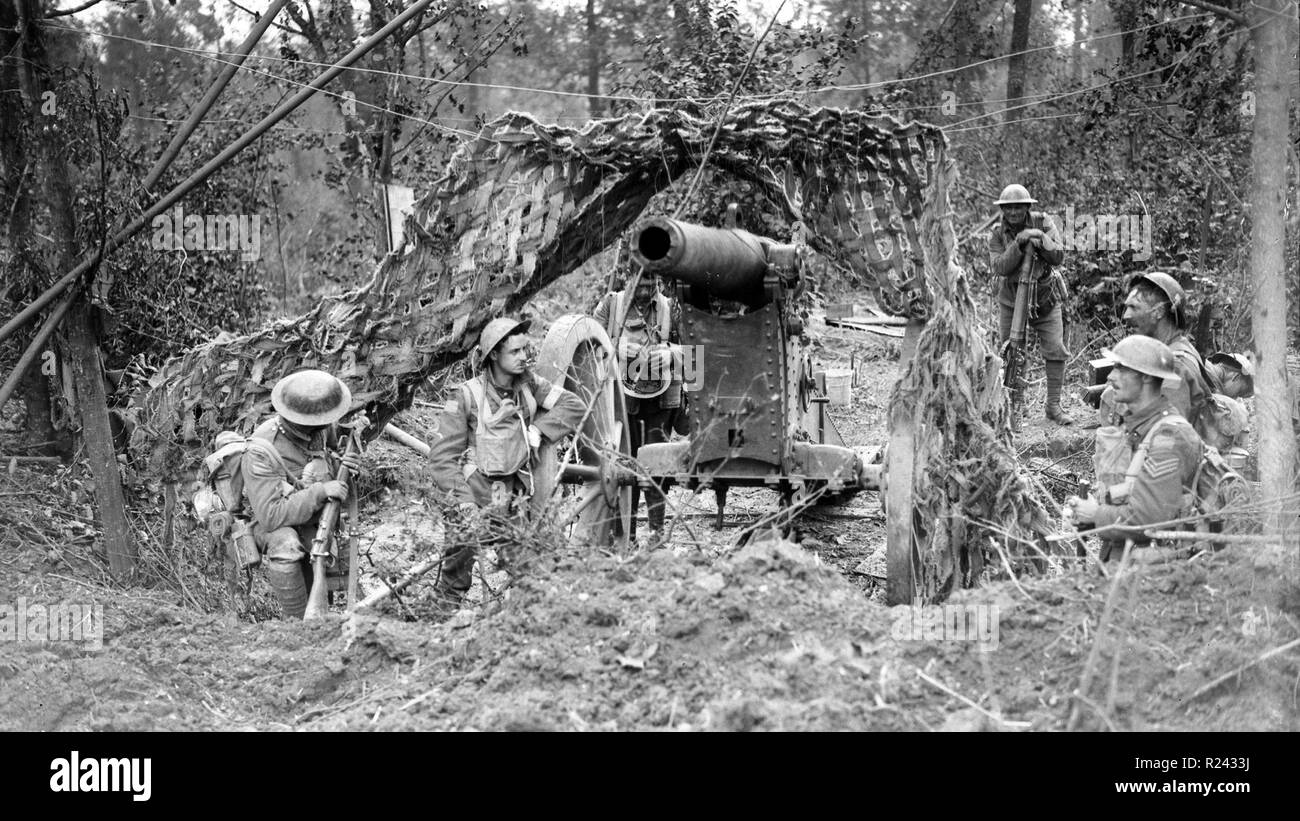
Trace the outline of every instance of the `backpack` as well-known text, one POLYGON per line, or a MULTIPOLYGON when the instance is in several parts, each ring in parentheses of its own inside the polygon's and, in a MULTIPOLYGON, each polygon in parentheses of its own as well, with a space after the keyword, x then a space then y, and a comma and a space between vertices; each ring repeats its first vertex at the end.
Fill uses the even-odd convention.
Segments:
MULTIPOLYGON (((1242 475, 1232 468, 1215 447, 1202 442, 1200 458, 1194 473, 1190 493, 1185 493, 1181 515, 1198 516, 1195 529, 1200 532, 1222 532, 1227 522, 1230 532, 1238 530, 1238 523, 1223 512, 1250 499, 1251 486, 1242 475)), ((1113 504, 1122 504, 1132 487, 1157 432, 1168 424, 1163 417, 1153 424, 1131 456, 1119 482, 1117 468, 1128 449, 1127 435, 1114 426, 1099 428, 1096 433, 1097 446, 1094 455, 1094 465, 1102 493, 1113 504)))
POLYGON ((204 486, 195 494, 192 503, 196 517, 207 529, 216 545, 224 545, 227 553, 239 569, 250 571, 261 563, 261 557, 251 532, 250 511, 245 510, 244 479, 242 472, 242 457, 251 447, 266 455, 288 475, 288 469, 278 451, 265 440, 226 431, 218 434, 214 441, 214 451, 203 459, 204 486))
POLYGON ((1195 501, 1194 506, 1195 512, 1205 517, 1199 520, 1196 529, 1201 532, 1213 532, 1243 533, 1256 529, 1252 526, 1248 518, 1238 513, 1234 515, 1233 509, 1249 504, 1252 500, 1253 490, 1249 482, 1229 464, 1217 448, 1203 443, 1201 459, 1198 465, 1193 483, 1195 501))

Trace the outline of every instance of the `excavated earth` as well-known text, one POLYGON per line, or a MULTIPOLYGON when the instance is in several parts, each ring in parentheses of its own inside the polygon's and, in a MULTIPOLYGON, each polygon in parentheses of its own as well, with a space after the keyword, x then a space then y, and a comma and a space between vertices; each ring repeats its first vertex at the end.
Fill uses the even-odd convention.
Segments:
MULTIPOLYGON (((1045 575, 993 578, 954 597, 950 604, 996 606, 996 631, 985 644, 901 633, 905 611, 883 605, 884 522, 876 493, 864 493, 842 505, 815 508, 800 521, 797 544, 767 532, 737 545, 742 526, 775 509, 771 493, 731 491, 723 530, 712 529, 713 496, 672 493, 677 520, 670 543, 606 549, 560 542, 526 551, 529 569, 507 586, 490 565, 474 606, 443 622, 429 618, 428 585, 419 585, 379 613, 335 613, 315 623, 280 623, 259 577, 248 595, 229 592, 204 538, 181 516, 167 548, 159 503, 146 483, 132 510, 146 570, 137 584, 120 586, 109 578, 89 505, 90 481, 83 468, 20 464, 0 472, 0 603, 102 605, 105 626, 102 650, 74 641, 0 640, 0 730, 355 729, 502 730, 1062 730, 1072 723, 1081 729, 1296 730, 1300 654, 1294 649, 1259 658, 1297 638, 1299 597, 1281 555, 1251 547, 1139 565, 1124 579, 1100 639, 1098 627, 1112 583, 1092 564, 1055 560, 1045 575), (1071 699, 1087 667, 1092 681, 1085 702, 1071 699)), ((361 523, 366 585, 375 587, 375 573, 403 569, 441 542, 441 525, 425 500, 428 479, 415 455, 385 440, 371 448, 372 475, 361 523)), ((878 448, 885 440, 884 412, 897 369, 898 340, 815 324, 819 356, 828 368, 854 363, 858 376, 853 401, 832 415, 850 445, 878 448)), ((1026 468, 1086 462, 1087 434, 1031 420, 1021 438, 1026 468)), ((427 397, 398 421, 417 436, 429 430, 434 397, 427 397)), ((13 405, 0 420, 0 453, 16 440, 13 405)))

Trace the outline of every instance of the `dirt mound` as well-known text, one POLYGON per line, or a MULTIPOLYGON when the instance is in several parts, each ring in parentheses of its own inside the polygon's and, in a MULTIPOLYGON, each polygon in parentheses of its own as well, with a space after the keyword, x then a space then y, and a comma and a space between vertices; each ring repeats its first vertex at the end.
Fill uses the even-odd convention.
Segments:
MULTIPOLYGON (((385 614, 334 615, 318 623, 240 622, 229 616, 197 616, 163 591, 115 591, 87 586, 48 568, 42 555, 24 544, 6 553, 5 596, 20 593, 13 580, 44 601, 91 601, 104 607, 104 649, 95 651, 78 642, 0 642, 0 728, 29 730, 264 729, 702 730, 1065 729, 1071 698, 1097 637, 1097 623, 1112 583, 1092 570, 1073 570, 1054 578, 999 582, 959 594, 950 605, 997 608, 995 647, 912 631, 908 608, 882 608, 817 554, 772 537, 718 555, 698 549, 664 549, 619 555, 570 544, 548 555, 500 601, 482 607, 467 626, 402 621, 385 614)), ((1276 561, 1242 551, 1229 550, 1193 560, 1139 565, 1124 586, 1093 666, 1096 672, 1078 725, 1086 729, 1296 729, 1294 651, 1249 664, 1299 635, 1294 615, 1282 609, 1276 561)))

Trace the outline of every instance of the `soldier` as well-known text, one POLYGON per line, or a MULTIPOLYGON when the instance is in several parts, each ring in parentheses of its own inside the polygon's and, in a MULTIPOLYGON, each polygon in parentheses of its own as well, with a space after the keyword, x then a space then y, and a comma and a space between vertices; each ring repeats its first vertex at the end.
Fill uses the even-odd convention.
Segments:
MULTIPOLYGON (((282 378, 273 388, 271 399, 276 414, 257 426, 252 438, 268 442, 272 448, 248 447, 243 456, 244 491, 253 517, 252 532, 259 549, 265 554, 267 577, 286 618, 302 619, 313 579, 309 553, 321 511, 330 500, 346 500, 349 486, 332 478, 335 474, 330 455, 338 440, 336 424, 351 407, 350 389, 334 376, 320 370, 303 370, 282 378)), ((360 458, 353 453, 340 458, 354 474, 360 469, 360 458)))
POLYGON ((1033 328, 1038 338, 1045 362, 1047 389, 1045 416, 1059 425, 1070 425, 1074 421, 1062 408, 1060 402, 1066 362, 1069 355, 1063 343, 1064 334, 1061 301, 1064 297, 1064 280, 1053 272, 1053 266, 1061 265, 1064 255, 1059 229, 1053 219, 1045 213, 1029 210, 1036 201, 1022 185, 1012 184, 1005 187, 996 203, 1002 210, 1002 220, 993 228, 988 241, 992 272, 1003 279, 998 296, 1000 310, 999 325, 1001 340, 1005 345, 1010 336, 1015 304, 1019 269, 1026 253, 1035 255, 1034 283, 1027 326, 1033 328))
POLYGON ((429 458, 435 483, 448 502, 456 506, 459 521, 449 522, 448 532, 456 525, 459 538, 449 536, 437 585, 439 593, 447 607, 458 606, 470 586, 477 543, 468 538, 480 510, 490 509, 501 515, 524 515, 533 491, 532 470, 538 448, 575 431, 586 410, 578 396, 530 372, 527 361, 527 332, 531 322, 498 317, 483 329, 473 360, 480 373, 457 387, 455 397, 447 402, 439 418, 440 437, 431 447, 429 458))
POLYGON ((1255 373, 1253 357, 1249 352, 1237 353, 1220 352, 1211 355, 1205 365, 1211 388, 1216 392, 1235 399, 1253 396, 1253 378, 1255 373))
MULTIPOLYGON (((642 273, 630 301, 626 289, 607 294, 595 310, 594 318, 603 325, 616 347, 623 377, 621 384, 626 403, 632 455, 643 445, 667 442, 673 429, 684 434, 685 415, 682 408, 681 352, 677 331, 680 308, 661 291, 658 276, 642 273)), ((665 517, 665 497, 661 488, 652 485, 646 489, 648 518, 652 541, 660 539, 665 517)), ((637 509, 641 488, 635 484, 632 489, 630 538, 635 538, 637 509)))
MULTIPOLYGON (((1115 363, 1107 379, 1116 401, 1128 410, 1122 427, 1125 438, 1124 460, 1128 465, 1119 482, 1120 476, 1098 476, 1101 499, 1072 497, 1066 501, 1076 521, 1102 530, 1102 561, 1107 560, 1127 537, 1144 544, 1143 529, 1180 518, 1188 507, 1203 446, 1200 437, 1161 389, 1176 386, 1180 379, 1175 367, 1175 356, 1169 347, 1157 339, 1133 334, 1102 354, 1115 363)), ((1103 439, 1099 432, 1098 447, 1100 464, 1103 439)))
POLYGON ((1166 384, 1165 392, 1179 412, 1201 433, 1201 416, 1212 392, 1204 370, 1202 358, 1184 331, 1187 322, 1184 290, 1171 275, 1161 272, 1151 272, 1132 279, 1122 319, 1130 332, 1158 339, 1172 350, 1175 358, 1175 370, 1181 378, 1178 387, 1166 384))

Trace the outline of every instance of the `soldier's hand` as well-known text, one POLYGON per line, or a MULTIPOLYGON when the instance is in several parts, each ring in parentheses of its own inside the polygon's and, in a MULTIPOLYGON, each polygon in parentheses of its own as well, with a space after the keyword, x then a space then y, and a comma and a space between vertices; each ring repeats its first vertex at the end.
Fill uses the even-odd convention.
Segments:
POLYGON ((536 449, 541 447, 542 436, 540 430, 534 425, 529 425, 527 429, 528 440, 531 448, 536 449))
POLYGON ((364 461, 361 454, 356 452, 345 452, 340 458, 340 462, 349 469, 349 475, 360 476, 364 468, 364 461))
POLYGON ((1017 234, 1016 240, 1022 249, 1032 240, 1037 240, 1040 242, 1045 235, 1042 230, 1029 228, 1021 231, 1017 234))
POLYGON ((343 501, 347 499, 349 490, 347 483, 334 480, 330 480, 322 483, 327 498, 332 500, 343 501))
POLYGON ((1073 510, 1073 518, 1076 523, 1091 523, 1095 521, 1099 508, 1099 504, 1093 497, 1083 498, 1072 496, 1066 500, 1066 504, 1073 510))

